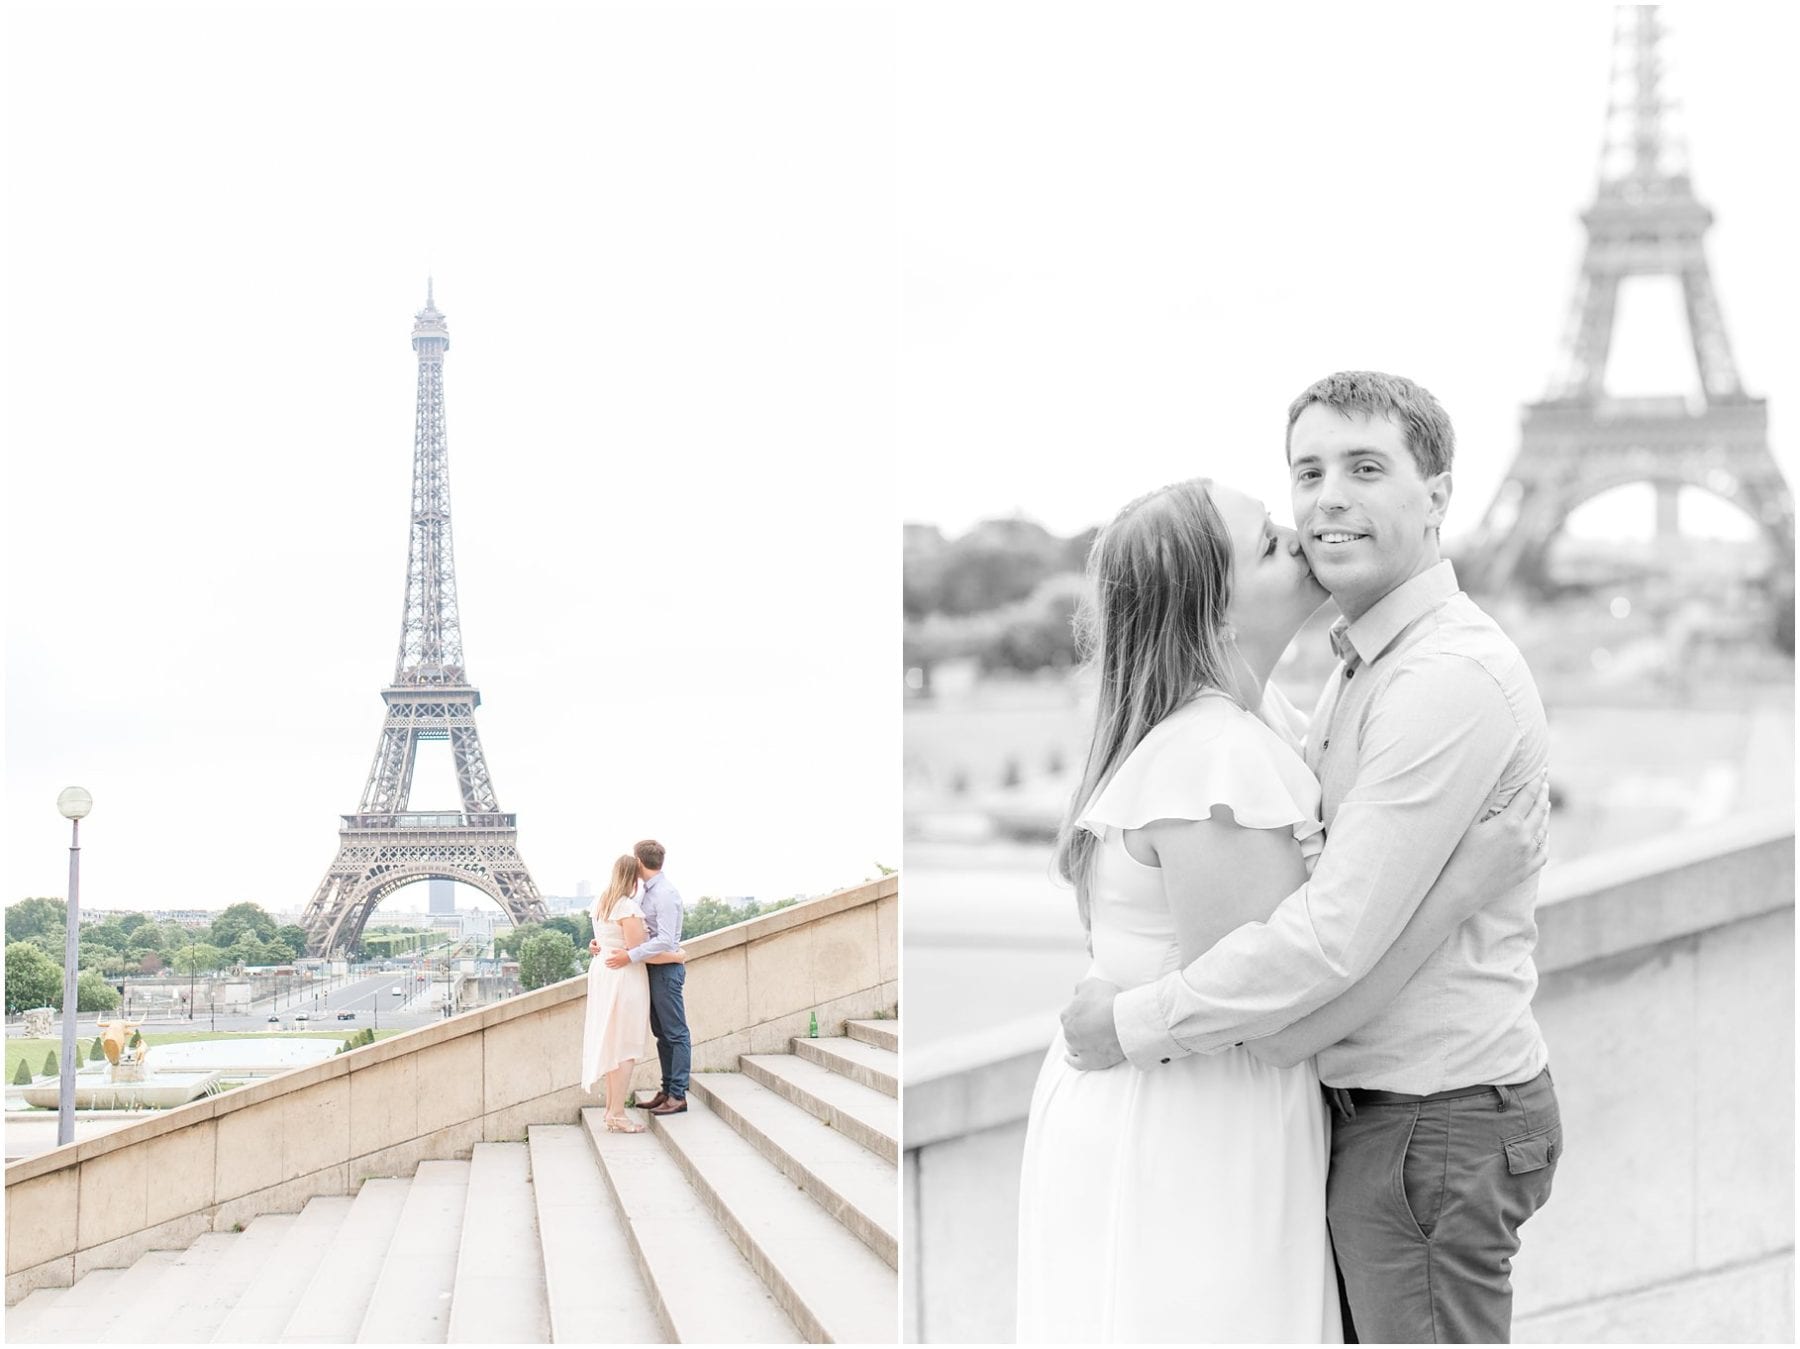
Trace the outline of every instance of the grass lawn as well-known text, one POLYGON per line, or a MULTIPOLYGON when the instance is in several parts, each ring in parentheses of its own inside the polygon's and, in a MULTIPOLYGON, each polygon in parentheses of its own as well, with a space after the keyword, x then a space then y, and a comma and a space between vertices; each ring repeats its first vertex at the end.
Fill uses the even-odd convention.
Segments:
MULTIPOLYGON (((28 1062, 34 1074, 41 1073, 47 1053, 54 1050, 60 1055, 60 1039, 10 1039, 6 1040, 5 1081, 10 1084, 21 1060, 28 1062)), ((229 1032, 192 1031, 148 1034, 144 1037, 150 1045, 195 1041, 224 1040, 263 1035, 265 1032, 229 1032)), ((278 1032, 280 1038, 311 1038, 343 1040, 355 1031, 307 1031, 303 1032, 278 1032)), ((91 1035, 77 1040, 77 1052, 84 1064, 93 1040, 91 1035)), ((397 1028, 376 1031, 377 1040, 401 1033, 397 1028)))

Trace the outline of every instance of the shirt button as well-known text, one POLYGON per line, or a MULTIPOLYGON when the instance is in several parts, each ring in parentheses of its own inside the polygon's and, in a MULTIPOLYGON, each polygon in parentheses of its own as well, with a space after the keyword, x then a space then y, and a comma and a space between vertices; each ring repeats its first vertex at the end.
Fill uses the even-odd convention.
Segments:
POLYGON ((1323 750, 1328 750, 1330 747, 1330 739, 1328 738, 1323 741, 1322 746, 1323 750))
POLYGON ((1344 678, 1347 680, 1353 677, 1354 672, 1353 668, 1346 667, 1344 678))
POLYGON ((1166 1065, 1171 1062, 1171 1058, 1165 1057, 1160 1060, 1161 1063, 1166 1065))

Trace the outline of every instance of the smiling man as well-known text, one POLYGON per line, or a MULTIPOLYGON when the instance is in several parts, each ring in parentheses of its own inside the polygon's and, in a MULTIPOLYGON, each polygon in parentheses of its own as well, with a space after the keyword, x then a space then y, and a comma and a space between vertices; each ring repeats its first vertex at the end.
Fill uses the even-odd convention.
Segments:
MULTIPOLYGON (((1451 497, 1452 425, 1436 399, 1409 379, 1369 372, 1342 372, 1313 384, 1289 407, 1287 451, 1298 545, 1344 615, 1331 631, 1340 662, 1322 695, 1307 742, 1307 764, 1320 777, 1327 842, 1312 877, 1268 918, 1233 930, 1186 968, 1125 993, 1091 980, 1063 1016, 1072 1064, 1090 1070, 1128 1060, 1143 1069, 1272 1034, 1341 995, 1366 975, 1401 933, 1469 826, 1542 777, 1547 741, 1543 708, 1521 654, 1459 588, 1450 563, 1440 559, 1438 533, 1451 497)), ((1536 877, 1498 889, 1435 950, 1387 1006, 1316 1058, 1336 1112, 1328 1193, 1329 1223, 1356 1335, 1369 1342, 1503 1342, 1510 1334, 1510 1265, 1521 1225, 1548 1197, 1562 1136, 1545 1044, 1533 1017, 1536 877)))

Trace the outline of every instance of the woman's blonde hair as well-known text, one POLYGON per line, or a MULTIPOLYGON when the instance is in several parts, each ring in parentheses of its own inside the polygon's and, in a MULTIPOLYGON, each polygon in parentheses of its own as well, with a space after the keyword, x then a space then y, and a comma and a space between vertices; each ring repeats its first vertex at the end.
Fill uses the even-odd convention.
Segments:
POLYGON ((618 899, 630 893, 638 883, 638 861, 635 855, 627 854, 619 857, 615 862, 606 888, 596 903, 594 910, 595 921, 608 921, 618 899))
POLYGON ((1212 498, 1210 479, 1192 479, 1162 488, 1127 504, 1096 538, 1087 561, 1088 588, 1075 617, 1078 646, 1100 676, 1093 735, 1081 779, 1071 799, 1059 833, 1056 863, 1058 874, 1074 885, 1084 931, 1090 928, 1090 883, 1097 838, 1076 822, 1113 773, 1150 730, 1204 687, 1226 689, 1229 661, 1225 614, 1230 598, 1232 568, 1229 532, 1212 498))

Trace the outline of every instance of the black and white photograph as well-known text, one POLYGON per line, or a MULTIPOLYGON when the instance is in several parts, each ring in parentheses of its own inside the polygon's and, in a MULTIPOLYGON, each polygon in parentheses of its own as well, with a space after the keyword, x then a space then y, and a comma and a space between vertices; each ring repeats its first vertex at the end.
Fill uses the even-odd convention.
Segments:
POLYGON ((902 28, 904 674, 905 1336, 909 1342, 1785 1342, 1793 1336, 1793 342, 1789 188, 1776 131, 1799 113, 1784 64, 1798 34, 1786 11, 1703 6, 988 6, 916 12, 902 28))
POLYGON ((9 4, 4 24, 5 414, 6 1337, 10 1343, 895 1342, 899 1336, 899 720, 892 697, 898 557, 892 407, 896 320, 892 15, 874 4, 92 3, 9 4))

